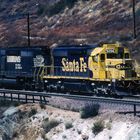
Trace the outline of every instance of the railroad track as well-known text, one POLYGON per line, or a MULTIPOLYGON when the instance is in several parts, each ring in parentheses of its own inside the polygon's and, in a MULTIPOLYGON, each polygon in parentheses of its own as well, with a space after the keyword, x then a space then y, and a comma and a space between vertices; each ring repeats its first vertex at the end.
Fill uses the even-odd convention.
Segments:
POLYGON ((86 96, 80 95, 63 94, 57 93, 52 93, 42 92, 32 91, 18 90, 4 89, 0 89, 0 98, 4 100, 8 100, 22 102, 29 103, 33 103, 37 102, 47 104, 47 98, 56 97, 62 97, 70 99, 86 101, 88 101, 100 103, 109 103, 114 104, 129 105, 134 106, 134 115, 136 115, 136 107, 139 106, 140 106, 140 100, 136 98, 132 99, 131 98, 125 99, 120 99, 105 97, 86 96))

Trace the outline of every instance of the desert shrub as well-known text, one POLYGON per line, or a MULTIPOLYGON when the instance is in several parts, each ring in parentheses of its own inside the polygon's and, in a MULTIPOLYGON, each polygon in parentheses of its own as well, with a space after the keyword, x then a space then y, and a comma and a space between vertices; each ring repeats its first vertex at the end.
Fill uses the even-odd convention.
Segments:
POLYGON ((52 128, 53 128, 57 126, 57 124, 58 126, 60 122, 56 120, 47 120, 43 122, 43 128, 47 134, 52 128))
POLYGON ((98 121, 96 121, 93 126, 92 128, 92 132, 96 135, 102 131, 103 131, 104 127, 104 122, 100 120, 98 121))
POLYGON ((93 117, 97 115, 98 115, 100 106, 98 105, 100 104, 88 104, 86 105, 80 109, 80 114, 81 118, 86 118, 93 117))
POLYGON ((6 100, 0 99, 0 104, 1 108, 3 106, 11 106, 9 105, 15 106, 15 107, 20 105, 20 103, 16 101, 13 101, 13 102, 9 100, 6 100))
POLYGON ((44 122, 48 122, 49 120, 49 118, 47 116, 44 120, 44 122))
POLYGON ((45 134, 44 132, 42 135, 43 140, 49 140, 49 139, 45 134))
POLYGON ((30 117, 36 114, 37 113, 37 109, 33 108, 32 108, 28 115, 30 117))
POLYGON ((71 122, 67 122, 66 124, 65 122, 65 128, 68 129, 72 128, 73 126, 71 122))
POLYGON ((40 5, 38 9, 38 15, 46 14, 50 17, 54 15, 59 13, 65 9, 66 7, 71 8, 74 6, 75 2, 77 2, 77 0, 60 0, 62 1, 58 1, 58 2, 54 4, 49 6, 47 5, 43 6, 45 5, 40 5))
POLYGON ((23 111, 19 110, 19 118, 22 119, 28 117, 28 112, 27 111, 23 111))
POLYGON ((81 130, 78 129, 77 132, 79 135, 81 134, 81 130))
POLYGON ((7 100, 2 100, 1 98, 0 102, 0 106, 2 106, 0 107, 7 106, 11 105, 11 102, 7 100))
POLYGON ((18 136, 18 132, 16 131, 14 131, 12 137, 12 138, 16 138, 18 136))
POLYGON ((121 35, 119 39, 121 43, 123 41, 128 41, 132 40, 133 37, 132 34, 127 34, 129 35, 121 35))
POLYGON ((112 127, 110 122, 106 123, 106 128, 109 130, 111 130, 111 126, 112 127))
POLYGON ((63 135, 62 138, 65 139, 68 137, 65 135, 63 135))
POLYGON ((46 106, 44 104, 40 104, 40 108, 42 109, 46 109, 46 106))
POLYGON ((109 9, 105 8, 104 7, 101 11, 101 15, 104 16, 108 14, 110 12, 109 9))
POLYGON ((37 13, 39 16, 43 14, 45 12, 45 8, 44 5, 39 5, 37 13))
POLYGON ((74 112, 79 112, 79 109, 75 107, 73 107, 71 106, 70 110, 74 112))
POLYGON ((22 103, 20 103, 16 101, 11 104, 14 106, 18 106, 22 103))
MULTIPOLYGON (((52 16, 58 13, 59 13, 64 10, 67 5, 70 9, 72 7, 72 3, 73 5, 74 3, 68 0, 62 0, 53 5, 49 7, 48 8, 46 11, 46 12, 48 16, 52 16)), ((74 0, 72 0, 72 1, 73 1, 74 0)))

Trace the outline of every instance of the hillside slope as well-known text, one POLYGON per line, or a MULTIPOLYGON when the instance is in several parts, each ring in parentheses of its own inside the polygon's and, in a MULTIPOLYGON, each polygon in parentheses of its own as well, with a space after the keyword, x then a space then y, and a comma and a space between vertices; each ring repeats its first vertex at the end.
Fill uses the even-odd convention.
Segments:
MULTIPOLYGON (((98 116, 92 117, 85 119, 80 118, 79 112, 73 112, 68 110, 64 110, 45 105, 41 109, 41 106, 37 104, 25 104, 15 107, 10 107, 1 112, 0 117, 1 115, 0 126, 0 139, 3 140, 131 140, 139 140, 140 136, 140 127, 139 129, 140 121, 140 117, 134 117, 131 115, 124 115, 116 113, 112 111, 106 110, 100 112, 98 116), (99 126, 104 126, 101 131, 99 126), (96 123, 96 130, 92 128, 95 128, 96 123)), ((4 109, 0 106, 0 111, 4 109)))
POLYGON ((30 0, 30 2, 27 0, 22 1, 20 0, 6 0, 4 1, 0 0, 0 41, 1 45, 8 46, 23 45, 27 45, 27 18, 26 14, 29 12, 30 13, 31 33, 31 45, 51 45, 55 43, 62 44, 87 43, 92 44, 92 43, 107 42, 114 42, 118 41, 122 43, 131 48, 133 54, 136 58, 139 54, 139 50, 140 40, 139 42, 140 34, 140 1, 136 0, 136 15, 137 33, 138 37, 134 41, 133 36, 133 27, 132 4, 132 0, 70 0, 72 1, 64 0, 30 0))

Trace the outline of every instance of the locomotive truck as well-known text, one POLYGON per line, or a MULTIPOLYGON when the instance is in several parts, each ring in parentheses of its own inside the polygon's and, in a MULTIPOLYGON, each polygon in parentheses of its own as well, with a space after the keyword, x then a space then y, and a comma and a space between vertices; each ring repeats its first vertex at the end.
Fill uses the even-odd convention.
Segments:
POLYGON ((35 90, 42 90, 60 92, 71 92, 102 95, 122 95, 129 94, 127 95, 139 94, 140 86, 140 79, 137 75, 134 64, 134 60, 132 59, 128 48, 124 47, 117 43, 115 44, 104 44, 100 46, 98 45, 59 45, 53 48, 43 47, 24 47, 2 48, 0 50, 0 59, 1 63, 0 68, 0 85, 1 87, 25 89, 35 90))

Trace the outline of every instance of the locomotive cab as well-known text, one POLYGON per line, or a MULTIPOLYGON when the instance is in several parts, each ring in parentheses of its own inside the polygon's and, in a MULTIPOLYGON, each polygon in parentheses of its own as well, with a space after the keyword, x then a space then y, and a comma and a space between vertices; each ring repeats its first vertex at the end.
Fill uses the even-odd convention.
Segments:
POLYGON ((120 46, 120 44, 105 44, 101 47, 95 48, 91 54, 91 55, 89 58, 89 68, 93 73, 93 78, 96 79, 104 80, 106 79, 110 80, 115 79, 119 80, 120 79, 128 79, 134 77, 136 77, 136 75, 134 71, 133 61, 130 57, 130 53, 128 49, 120 46))
POLYGON ((117 45, 106 46, 105 48, 106 52, 106 64, 107 78, 118 79, 118 80, 121 79, 126 79, 131 78, 135 76, 134 72, 134 68, 132 64, 133 62, 134 61, 130 58, 130 54, 128 49, 126 48, 121 47, 119 44, 115 44, 117 45))
POLYGON ((43 78, 45 88, 49 91, 58 91, 67 92, 65 91, 72 92, 70 91, 77 92, 85 92, 85 91, 89 93, 100 94, 100 93, 106 95, 106 94, 113 95, 126 91, 126 89, 130 92, 136 91, 137 93, 137 87, 139 87, 139 83, 138 85, 139 80, 136 76, 133 64, 133 60, 131 59, 129 50, 127 48, 123 47, 119 44, 103 44, 102 46, 92 45, 73 45, 59 46, 53 49, 52 52, 53 63, 51 64, 53 65, 52 70, 50 75, 46 72, 44 73, 43 78))

